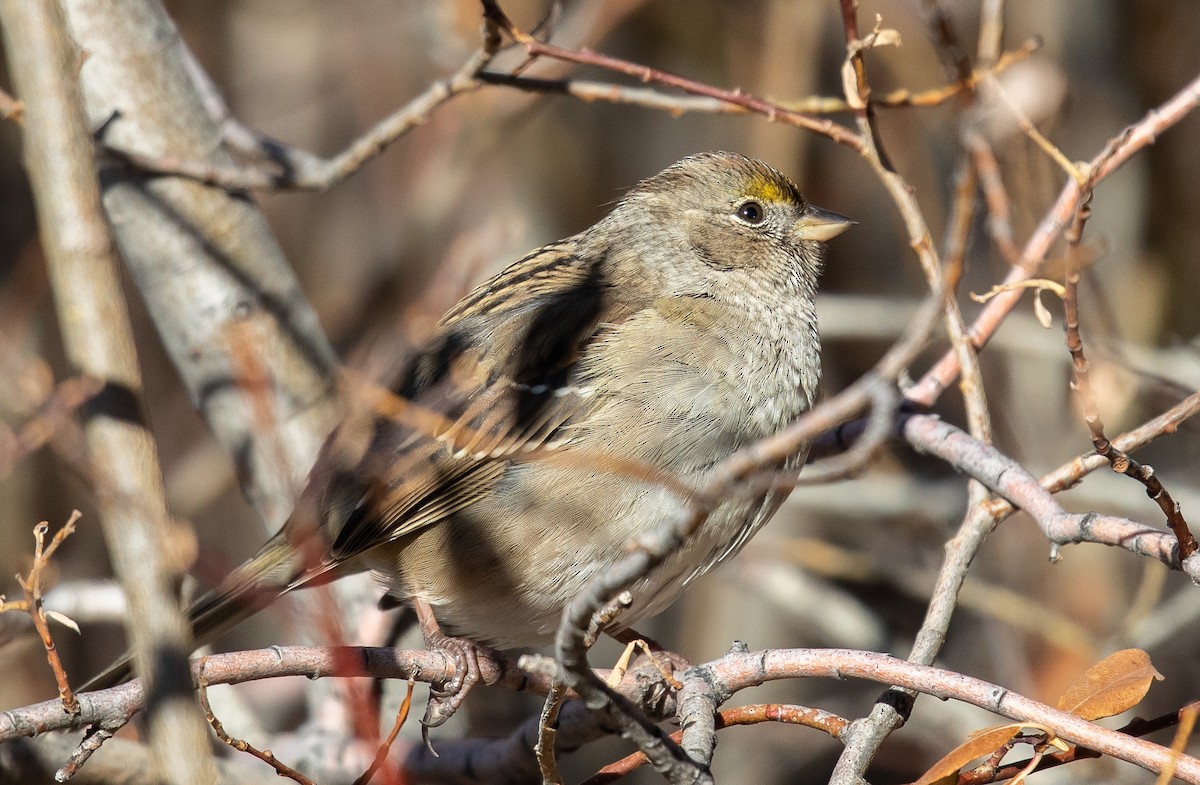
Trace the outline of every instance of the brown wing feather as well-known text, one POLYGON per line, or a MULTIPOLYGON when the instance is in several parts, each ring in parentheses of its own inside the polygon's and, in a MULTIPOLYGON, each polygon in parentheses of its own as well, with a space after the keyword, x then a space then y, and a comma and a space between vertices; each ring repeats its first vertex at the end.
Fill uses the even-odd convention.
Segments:
POLYGON ((413 428, 401 421, 378 418, 365 458, 349 470, 332 476, 324 504, 327 534, 334 536, 329 558, 339 563, 446 519, 486 496, 505 473, 515 452, 543 445, 588 407, 587 395, 571 388, 577 355, 598 330, 629 315, 598 272, 601 257, 583 258, 575 253, 573 242, 563 241, 524 258, 473 291, 444 318, 437 331, 396 386, 396 393, 444 416, 451 424, 436 433, 414 436, 413 428))

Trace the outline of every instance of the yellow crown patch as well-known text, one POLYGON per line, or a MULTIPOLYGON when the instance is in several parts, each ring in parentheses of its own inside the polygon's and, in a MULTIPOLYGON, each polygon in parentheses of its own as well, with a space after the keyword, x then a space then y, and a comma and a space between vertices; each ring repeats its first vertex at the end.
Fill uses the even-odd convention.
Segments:
POLYGON ((791 189, 776 179, 759 175, 752 178, 748 191, 748 195, 767 202, 781 202, 790 201, 794 199, 791 189))

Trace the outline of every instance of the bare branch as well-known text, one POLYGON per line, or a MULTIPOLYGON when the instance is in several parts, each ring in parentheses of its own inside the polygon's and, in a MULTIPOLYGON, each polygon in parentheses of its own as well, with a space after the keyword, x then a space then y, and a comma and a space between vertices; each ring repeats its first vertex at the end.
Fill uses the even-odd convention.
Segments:
MULTIPOLYGON (((221 446, 234 457, 244 492, 269 528, 277 526, 292 509, 295 493, 329 427, 334 408, 330 380, 336 358, 261 212, 251 200, 178 177, 149 177, 111 160, 105 168, 104 208, 121 219, 112 223, 123 256, 167 350, 194 401, 221 446), (256 366, 270 370, 266 390, 240 377, 233 355, 239 350, 260 356, 256 366), (264 434, 255 411, 263 397, 269 400, 274 433, 264 434), (289 460, 279 465, 280 443, 289 460)), ((221 165, 233 162, 196 88, 178 31, 157 0, 105 5, 71 0, 63 3, 73 38, 89 53, 78 72, 87 111, 107 143, 149 155, 169 155, 221 165), (130 57, 129 52, 153 53, 153 57, 130 57)))
MULTIPOLYGON (((834 649, 784 649, 740 654, 731 653, 709 664, 719 689, 732 693, 744 688, 783 678, 803 678, 864 679, 882 684, 896 685, 941 699, 959 700, 1019 722, 1034 722, 1053 728, 1058 735, 1066 740, 1131 763, 1153 772, 1163 771, 1173 759, 1177 762, 1176 775, 1180 780, 1195 785, 1200 782, 1200 760, 1186 755, 1175 757, 1170 749, 1099 725, 1072 714, 1032 700, 1001 686, 948 670, 915 664, 883 654, 834 649)), ((844 733, 853 734, 853 726, 844 733)))
POLYGON ((576 51, 543 42, 517 28, 494 0, 483 0, 485 15, 514 40, 525 48, 530 57, 547 57, 583 65, 590 65, 631 76, 645 83, 655 83, 678 89, 687 94, 715 99, 767 117, 769 121, 792 125, 824 136, 855 151, 861 151, 862 141, 852 132, 830 120, 790 110, 780 104, 752 96, 740 90, 725 90, 684 77, 585 49, 576 51))
POLYGON ((1140 482, 1145 488, 1147 495, 1159 505, 1178 541, 1180 556, 1184 560, 1197 551, 1197 543, 1182 515, 1180 508, 1155 474, 1152 467, 1140 463, 1113 445, 1106 436, 1090 381, 1090 364, 1086 357, 1079 328, 1078 288, 1082 266, 1080 259, 1082 235, 1090 213, 1090 191, 1079 208, 1067 234, 1068 243, 1066 285, 1063 299, 1065 316, 1067 346, 1072 358, 1073 386, 1081 402, 1084 418, 1097 453, 1109 462, 1114 471, 1124 474, 1140 482))
MULTIPOLYGON (((629 105, 664 111, 676 116, 691 112, 715 114, 747 114, 753 111, 746 106, 716 97, 697 95, 675 95, 650 88, 579 79, 547 79, 511 73, 484 71, 477 76, 484 83, 509 87, 529 92, 566 95, 588 102, 603 102, 629 105)), ((937 106, 976 88, 986 74, 1001 74, 1012 65, 1025 59, 1040 47, 1037 41, 1028 41, 1018 49, 1004 54, 991 71, 976 71, 966 83, 958 82, 942 87, 919 91, 900 89, 872 97, 872 104, 880 108, 926 107, 937 106)), ((790 111, 810 115, 834 114, 854 111, 844 97, 818 96, 791 100, 776 99, 775 103, 790 111)))
POLYGON ((10 67, 20 94, 38 98, 26 106, 25 152, 38 209, 41 233, 67 353, 73 365, 82 373, 104 381, 104 390, 92 401, 84 427, 93 471, 97 479, 100 519, 116 569, 129 596, 133 622, 127 625, 137 666, 159 703, 150 723, 150 737, 161 775, 174 783, 206 782, 216 778, 202 720, 192 700, 179 692, 186 680, 186 654, 190 650, 189 631, 173 590, 185 565, 173 545, 155 442, 143 422, 140 399, 141 378, 124 299, 118 278, 114 240, 102 210, 91 139, 79 97, 78 58, 58 0, 6 0, 0 7, 10 67))
MULTIPOLYGON (((1093 186, 1111 174, 1137 152, 1155 141, 1158 135, 1179 122, 1200 104, 1200 75, 1171 98, 1113 138, 1105 150, 1100 152, 1087 167, 1088 177, 1093 186)), ((1067 182, 1054 205, 1024 247, 1019 265, 1012 267, 1003 284, 1013 284, 1036 276, 1052 244, 1068 226, 1082 198, 1083 186, 1073 179, 1067 182)), ((947 352, 906 394, 907 399, 924 406, 931 406, 958 374, 960 369, 959 358, 952 352, 947 352)), ((976 348, 982 348, 1020 298, 1021 290, 1013 290, 993 299, 976 318, 969 332, 970 339, 976 348)))
POLYGON ((276 758, 270 750, 261 750, 241 739, 234 738, 227 733, 219 719, 215 716, 210 706, 207 694, 207 682, 205 678, 205 658, 201 658, 199 665, 198 695, 200 704, 209 723, 220 740, 228 746, 241 752, 245 752, 271 766, 279 776, 292 780, 300 785, 317 785, 312 780, 276 758))
POLYGON ((82 517, 80 511, 74 511, 68 520, 55 534, 47 548, 44 543, 45 535, 48 529, 48 523, 43 521, 34 527, 35 547, 34 560, 29 572, 24 578, 18 575, 17 579, 25 594, 25 600, 21 602, 3 602, 4 597, 0 594, 0 612, 22 610, 30 616, 45 650, 47 659, 55 677, 63 710, 72 715, 79 714, 79 705, 71 688, 49 629, 46 611, 43 604, 43 572, 60 544, 74 532, 77 521, 82 517))
POLYGON ((1174 569, 1181 570, 1194 580, 1200 581, 1200 558, 1193 556, 1182 560, 1175 537, 1163 531, 1147 527, 1127 519, 1093 513, 1071 514, 1064 511, 1051 494, 1041 487, 1035 478, 1016 463, 989 446, 975 440, 955 427, 930 416, 912 416, 904 426, 905 437, 919 450, 933 454, 977 480, 1031 516, 1054 546, 1072 543, 1091 542, 1124 548, 1136 554, 1153 558, 1174 569))
POLYGON ((240 166, 211 161, 183 159, 177 156, 149 154, 127 146, 106 142, 106 148, 122 159, 146 172, 187 177, 205 184, 233 191, 263 189, 326 190, 355 172, 386 149, 392 143, 427 120, 433 112, 456 97, 475 90, 482 84, 477 74, 493 59, 496 39, 486 34, 484 47, 473 53, 453 75, 434 82, 418 96, 370 129, 334 157, 326 159, 273 140, 257 139, 255 152, 265 158, 262 163, 240 166))

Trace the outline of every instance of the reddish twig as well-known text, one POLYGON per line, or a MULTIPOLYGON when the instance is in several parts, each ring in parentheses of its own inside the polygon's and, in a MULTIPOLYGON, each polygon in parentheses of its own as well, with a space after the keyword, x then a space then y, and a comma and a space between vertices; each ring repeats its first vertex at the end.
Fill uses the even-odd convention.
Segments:
MULTIPOLYGON (((1001 766, 999 759, 981 764, 974 769, 960 773, 957 785, 982 785, 1009 780, 1031 765, 1032 760, 1028 759, 1001 766)), ((1193 702, 1175 711, 1150 720, 1135 718, 1117 731, 1132 737, 1141 737, 1167 728, 1183 725, 1189 714, 1196 711, 1200 704, 1193 702)), ((1040 771, 1079 760, 1100 758, 1100 753, 1086 747, 1070 743, 1069 749, 1042 756, 1033 771, 1040 771)))
MULTIPOLYGON (((1068 751, 1037 755, 1036 765, 1032 758, 1001 766, 998 760, 990 760, 969 771, 960 773, 957 780, 957 785, 988 785, 995 782, 1002 782, 1012 779, 1033 765, 1032 771, 1041 771, 1079 760, 1100 758, 1100 754, 1079 745, 1070 745, 1068 751)), ((1001 750, 1008 752, 1008 744, 1001 750)))
POLYGON ((529 57, 546 57, 582 65, 589 65, 633 77, 644 83, 654 83, 678 89, 687 94, 715 99, 727 104, 739 106, 752 113, 764 115, 769 121, 784 123, 822 135, 857 152, 862 151, 862 141, 858 135, 831 120, 791 110, 780 104, 756 97, 738 89, 727 90, 664 71, 599 53, 588 49, 572 50, 544 42, 521 30, 511 21, 495 0, 481 0, 485 16, 525 49, 529 57))
MULTIPOLYGON (((1136 153, 1156 140, 1157 136, 1180 121, 1200 104, 1200 75, 1171 98, 1116 136, 1086 168, 1093 186, 1111 174, 1136 153)), ((1052 244, 1069 224, 1082 197, 1084 187, 1074 179, 1068 179, 1056 202, 1023 248, 1020 265, 1013 267, 1003 284, 1012 284, 1035 277, 1052 244)), ((959 373, 959 359, 953 351, 946 353, 913 387, 906 391, 906 398, 920 405, 931 406, 959 373)), ((976 348, 982 348, 1020 298, 1022 290, 1011 290, 991 300, 976 318, 969 332, 969 337, 976 348)))
MULTIPOLYGON (((509 87, 529 92, 567 95, 586 102, 603 102, 630 105, 667 112, 677 116, 687 112, 697 112, 713 114, 747 114, 753 111, 742 103, 730 103, 714 97, 699 95, 675 95, 650 88, 578 79, 550 79, 526 76, 514 73, 501 73, 485 71, 477 76, 484 83, 509 87)), ((973 89, 988 75, 1002 73, 1012 65, 1028 58, 1040 46, 1036 40, 1026 41, 1019 49, 1004 53, 993 69, 975 71, 967 82, 958 82, 940 87, 917 91, 901 88, 871 98, 873 106, 883 109, 909 107, 931 107, 940 105, 973 89)), ((810 115, 825 115, 855 111, 845 99, 828 96, 814 96, 792 100, 776 99, 775 103, 789 111, 810 115)))
POLYGON ((1078 208, 1066 236, 1068 245, 1064 305, 1066 335, 1066 344, 1072 358, 1073 379, 1072 385, 1080 401, 1084 419, 1097 454, 1106 459, 1114 471, 1133 478, 1144 486, 1147 494, 1162 510, 1178 542, 1181 560, 1197 551, 1197 542, 1181 512, 1180 506, 1170 495, 1149 465, 1140 463, 1115 446, 1106 436, 1103 422, 1099 414, 1095 395, 1090 383, 1090 363, 1085 354, 1079 327, 1078 285, 1081 278, 1081 242, 1085 226, 1091 214, 1089 192, 1078 208))
POLYGON ((955 173, 955 188, 950 219, 947 223, 946 236, 943 253, 944 263, 944 276, 948 290, 952 292, 957 289, 964 266, 975 210, 978 173, 968 160, 960 160, 955 173))
POLYGON ((973 167, 977 174, 988 212, 987 229, 989 235, 1006 262, 1013 266, 1021 261, 1021 250, 1015 245, 1009 196, 1001 175, 995 152, 981 133, 973 129, 966 129, 963 134, 963 144, 971 158, 973 167))
POLYGON ((43 521, 34 526, 35 548, 33 563, 26 577, 15 576, 25 595, 25 600, 6 602, 0 594, 0 612, 13 611, 22 611, 30 616, 42 642, 48 662, 55 676, 62 708, 68 715, 76 716, 80 715, 80 705, 70 686, 67 675, 63 667, 50 631, 46 612, 43 606, 43 572, 59 546, 75 529, 75 524, 82 516, 76 509, 62 528, 55 533, 49 545, 45 545, 45 536, 49 527, 48 522, 43 521))
MULTIPOLYGON (((847 719, 823 710, 798 705, 784 704, 753 704, 723 710, 716 715, 716 725, 717 729, 770 722, 799 725, 823 731, 835 739, 840 738, 850 724, 847 719)), ((648 763, 646 756, 639 751, 605 766, 582 785, 604 785, 616 781, 648 763)), ((677 742, 681 739, 683 734, 679 731, 672 734, 671 738, 677 742)))
POLYGON ((407 692, 398 710, 396 718, 392 728, 388 735, 382 742, 374 759, 369 767, 359 778, 355 780, 353 785, 367 785, 374 775, 386 762, 391 747, 407 719, 410 712, 415 684, 415 679, 410 677, 407 683, 407 692))
POLYGON ((199 665, 198 698, 207 720, 220 740, 232 748, 257 758, 273 768, 279 776, 287 778, 303 785, 317 785, 314 781, 276 758, 270 750, 260 750, 247 742, 230 736, 224 729, 222 724, 213 712, 210 706, 207 693, 207 682, 204 675, 206 658, 202 658, 199 665))

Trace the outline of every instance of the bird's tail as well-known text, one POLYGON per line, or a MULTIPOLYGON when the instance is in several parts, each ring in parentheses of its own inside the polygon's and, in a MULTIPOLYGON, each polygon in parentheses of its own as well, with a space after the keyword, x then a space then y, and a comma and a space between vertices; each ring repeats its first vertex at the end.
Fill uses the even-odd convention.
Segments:
MULTIPOLYGON (((191 605, 188 612, 193 638, 197 646, 205 645, 272 603, 279 597, 292 589, 320 584, 332 579, 337 564, 324 559, 307 560, 303 551, 290 542, 283 531, 270 539, 256 555, 238 567, 216 587, 197 598, 191 605)), ((105 670, 84 685, 81 692, 112 687, 131 677, 131 654, 127 652, 105 670)))

